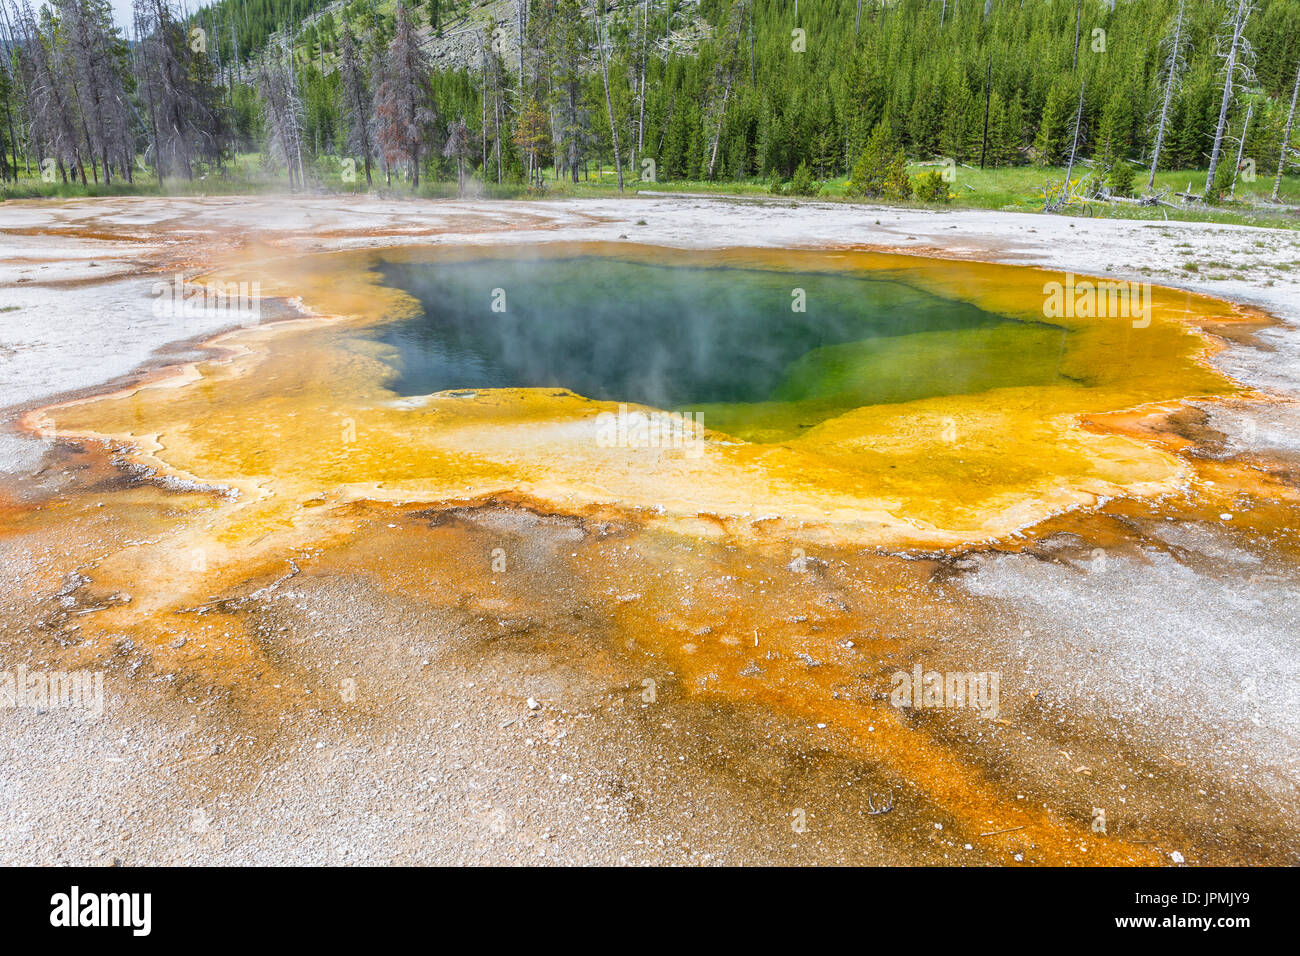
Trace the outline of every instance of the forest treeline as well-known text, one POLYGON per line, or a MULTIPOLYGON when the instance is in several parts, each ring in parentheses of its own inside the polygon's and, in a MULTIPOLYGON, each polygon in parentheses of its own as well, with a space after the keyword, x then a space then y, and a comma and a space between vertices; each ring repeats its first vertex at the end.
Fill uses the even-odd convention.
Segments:
POLYGON ((865 195, 887 194, 899 156, 992 166, 1092 162, 1120 193, 1142 189, 1147 167, 1207 169, 1206 194, 1244 166, 1273 177, 1296 161, 1294 117, 1300 78, 1300 0, 697 0, 527 0, 478 6, 474 0, 349 0, 225 0, 187 15, 171 0, 136 0, 130 25, 114 25, 106 0, 0 0, 0 177, 37 169, 67 181, 129 179, 142 167, 165 179, 221 171, 234 157, 253 152, 297 186, 319 180, 418 184, 424 178, 540 183, 546 175, 578 180, 594 161, 615 167, 618 177, 697 180, 794 179, 804 184, 849 175, 865 195))

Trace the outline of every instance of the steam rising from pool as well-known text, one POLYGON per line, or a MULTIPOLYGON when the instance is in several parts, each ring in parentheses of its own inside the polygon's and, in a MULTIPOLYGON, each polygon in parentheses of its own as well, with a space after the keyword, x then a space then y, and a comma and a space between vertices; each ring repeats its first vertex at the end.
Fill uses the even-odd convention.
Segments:
POLYGON ((406 397, 450 390, 507 387, 565 388, 592 399, 631 402, 671 410, 707 410, 707 425, 746 436, 787 437, 850 408, 1013 386, 1057 383, 1066 330, 1048 325, 1013 320, 896 280, 852 272, 836 273, 753 268, 665 266, 604 256, 539 259, 524 256, 453 262, 382 261, 377 268, 386 283, 411 295, 421 306, 410 319, 376 328, 370 336, 393 348, 391 389, 406 397))

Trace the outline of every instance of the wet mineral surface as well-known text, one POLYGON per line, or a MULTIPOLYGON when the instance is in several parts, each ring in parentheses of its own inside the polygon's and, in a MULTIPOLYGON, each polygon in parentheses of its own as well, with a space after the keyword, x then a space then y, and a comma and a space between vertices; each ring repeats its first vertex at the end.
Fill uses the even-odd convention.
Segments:
MULTIPOLYGON (((8 481, 0 508, 0 563, 10 595, 0 606, 0 656, 33 669, 103 669, 110 697, 106 717, 16 709, 5 714, 10 814, 6 859, 249 862, 514 861, 1056 864, 1287 863, 1296 860, 1296 457, 1286 432, 1244 448, 1232 416, 1267 417, 1277 398, 1239 384, 1209 362, 1229 342, 1246 348, 1275 324, 1263 313, 1156 287, 1150 319, 1043 316, 1044 284, 1062 275, 1021 268, 857 252, 717 251, 561 245, 528 251, 533 257, 615 256, 629 263, 883 277, 1006 319, 1005 341, 978 327, 962 346, 989 351, 991 372, 973 390, 851 407, 799 428, 799 411, 750 402, 704 405, 702 449, 613 447, 596 439, 596 419, 621 404, 558 387, 456 389, 426 397, 396 388, 399 355, 384 334, 422 306, 383 278, 382 263, 483 262, 485 249, 415 249, 277 258, 245 252, 210 275, 256 276, 290 319, 223 334, 200 358, 103 393, 29 410, 23 424, 49 438, 40 469, 8 481), (52 806, 22 799, 17 782, 46 777, 70 796, 52 806), (1052 374, 1027 381, 1021 373, 1049 335, 1057 345, 1052 374), (979 701, 954 702, 949 675, 981 677, 979 701), (1021 365, 1004 357, 1014 343, 1032 352, 1021 365)), ((884 364, 903 362, 913 379, 938 376, 903 351, 823 357, 817 381, 878 380, 884 364)))

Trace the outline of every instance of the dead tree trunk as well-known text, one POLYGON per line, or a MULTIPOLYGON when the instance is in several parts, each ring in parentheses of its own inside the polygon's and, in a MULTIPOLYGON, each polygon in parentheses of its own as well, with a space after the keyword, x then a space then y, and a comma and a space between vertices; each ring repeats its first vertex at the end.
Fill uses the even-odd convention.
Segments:
POLYGON ((487 179, 488 149, 487 144, 487 109, 488 99, 486 49, 481 50, 482 66, 481 72, 482 106, 481 138, 482 144, 482 169, 485 183, 487 179))
POLYGON ((713 180, 720 140, 725 119, 726 110, 731 91, 731 84, 728 80, 719 113, 719 118, 716 131, 711 148, 708 175, 709 180, 713 180))
POLYGON ((1233 179, 1230 191, 1230 197, 1235 197, 1235 188, 1238 176, 1241 168, 1244 151, 1244 147, 1248 133, 1251 120, 1253 113, 1253 101, 1248 104, 1248 109, 1245 121, 1239 142, 1239 147, 1233 174, 1233 179))
POLYGON ((636 148, 633 155, 632 164, 634 175, 637 168, 637 154, 643 153, 646 88, 646 81, 648 26, 648 0, 643 0, 643 17, 641 41, 640 84, 638 128, 636 148))
POLYGON ((1082 7, 1082 0, 1076 0, 1076 26, 1074 38, 1074 43, 1072 67, 1072 72, 1077 70, 1078 53, 1080 38, 1082 7))
POLYGON ((1172 96, 1177 84, 1180 64, 1180 53, 1185 7, 1185 0, 1180 1, 1168 64, 1168 73, 1165 79, 1165 87, 1153 150, 1152 162, 1147 187, 1148 192, 1154 192, 1154 182, 1167 125, 1172 96))
POLYGON ((1298 64, 1296 79, 1282 139, 1277 169, 1271 195, 1273 201, 1278 201, 1281 183, 1286 164, 1287 153, 1292 130, 1297 101, 1297 95, 1300 91, 1300 64, 1298 64))
POLYGON ((1235 71, 1244 27, 1249 14, 1249 0, 1239 0, 1233 23, 1233 34, 1227 57, 1225 81, 1218 122, 1203 195, 1206 201, 1210 200, 1227 123, 1228 112, 1233 99, 1235 71))
MULTIPOLYGON (((711 86, 715 88, 721 83, 723 90, 721 101, 716 110, 716 118, 713 123, 714 133, 710 151, 708 177, 711 181, 714 177, 720 141, 725 124, 726 112, 735 79, 740 53, 741 34, 753 0, 738 0, 729 13, 724 32, 725 39, 720 61, 711 86)), ((711 99, 717 94, 711 91, 711 99)))
POLYGON ((1082 110, 1084 102, 1085 84, 1081 82, 1079 98, 1073 125, 1072 145, 1070 155, 1065 173, 1064 188, 1068 195, 1071 172, 1076 160, 1081 132, 1082 122, 1082 110))
POLYGON ((988 131, 991 94, 991 79, 992 53, 989 54, 986 82, 986 100, 984 110, 982 140, 980 160, 980 170, 985 168, 988 140, 988 131))
POLYGON ((617 173, 619 191, 623 193, 624 187, 623 173, 617 127, 612 106, 612 99, 609 81, 608 59, 603 38, 601 23, 598 17, 597 22, 597 43, 600 56, 604 89, 617 173))

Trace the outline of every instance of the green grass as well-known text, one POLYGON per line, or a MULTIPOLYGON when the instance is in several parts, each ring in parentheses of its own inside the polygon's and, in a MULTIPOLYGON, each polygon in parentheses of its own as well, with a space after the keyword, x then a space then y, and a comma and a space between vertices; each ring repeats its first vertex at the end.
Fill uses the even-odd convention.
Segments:
MULTIPOLYGON (((1173 208, 1091 203, 1093 216, 1152 221, 1176 220, 1300 229, 1300 214, 1265 204, 1272 188, 1272 176, 1262 175, 1253 183, 1239 182, 1236 201, 1207 206, 1199 203, 1173 208)), ((950 204, 930 208, 968 208, 1042 213, 1042 188, 1050 180, 1061 181, 1064 169, 1024 166, 982 170, 959 166, 950 190, 954 197, 950 204)), ((168 178, 162 191, 170 195, 234 195, 287 190, 286 174, 264 167, 262 155, 250 152, 219 168, 200 168, 192 180, 168 178)), ((599 170, 593 163, 586 178, 577 183, 558 179, 548 170, 542 189, 530 189, 520 182, 498 184, 473 180, 466 195, 488 199, 547 198, 606 198, 618 196, 616 171, 608 165, 599 170)), ((154 173, 138 171, 133 183, 114 182, 112 186, 46 183, 37 175, 24 175, 0 188, 0 200, 122 195, 158 195, 160 190, 154 173)), ((759 199, 772 198, 767 180, 713 182, 693 180, 646 182, 625 172, 624 193, 697 193, 759 199)), ((320 157, 307 172, 313 191, 344 193, 366 192, 363 173, 357 169, 357 182, 344 183, 338 157, 320 157)), ((1204 170, 1161 171, 1155 179, 1158 190, 1199 192, 1205 180, 1204 170)), ((459 194, 455 181, 424 180, 416 194, 424 198, 454 198, 459 194)), ((374 193, 396 197, 411 196, 412 190, 396 177, 389 188, 380 169, 373 170, 374 193)), ((854 202, 846 197, 847 180, 842 177, 824 182, 816 201, 854 202)), ((1284 176, 1280 194, 1285 205, 1300 205, 1300 175, 1284 176)), ((915 177, 936 167, 914 164, 908 170, 915 177)), ((1146 173, 1135 169, 1137 188, 1145 187, 1146 173)), ((917 208, 925 204, 914 201, 892 205, 917 208)), ((800 199, 780 196, 780 201, 795 203, 800 199)))
MULTIPOLYGON (((1248 200, 1266 201, 1272 190, 1272 176, 1260 176, 1254 184, 1239 182, 1236 202, 1180 207, 1142 207, 1119 203, 1091 203, 1092 213, 1097 217, 1157 221, 1195 221, 1294 229, 1300 228, 1300 214, 1270 206, 1254 207, 1248 200)), ((951 183, 952 203, 929 208, 970 208, 1039 213, 1043 212, 1043 187, 1049 180, 1062 181, 1065 169, 1024 166, 982 170, 957 166, 955 182, 951 183)), ((679 180, 647 183, 625 175, 625 193, 694 193, 748 197, 772 197, 767 180, 714 182, 679 180)), ((608 166, 599 181, 593 166, 590 179, 576 184, 547 178, 544 195, 559 197, 590 197, 617 194, 616 174, 608 166)), ((1199 193, 1205 178, 1204 170, 1175 170, 1156 174, 1156 190, 1167 190, 1171 199, 1176 191, 1199 193)), ((855 201, 847 198, 847 178, 841 177, 824 182, 816 201, 855 201)), ((1300 175, 1287 175, 1283 180, 1280 196, 1285 205, 1300 205, 1300 175)), ((937 167, 911 164, 908 172, 915 177, 937 167)), ((1138 188, 1145 187, 1146 174, 1136 169, 1138 188)), ((884 203, 906 207, 923 207, 922 202, 884 203)), ((784 201, 799 202, 798 197, 781 197, 784 201)))
MULTIPOLYGON (((116 177, 110 186, 93 180, 84 186, 79 182, 44 181, 34 164, 29 173, 20 167, 18 183, 6 182, 0 186, 0 201, 10 199, 73 198, 113 196, 160 195, 158 179, 153 170, 134 169, 131 183, 116 177)), ((240 154, 235 161, 220 168, 197 164, 193 179, 170 177, 165 179, 163 192, 170 195, 247 194, 285 186, 284 177, 263 172, 260 166, 260 154, 240 154)), ((92 170, 87 166, 87 177, 92 178, 92 170)))

